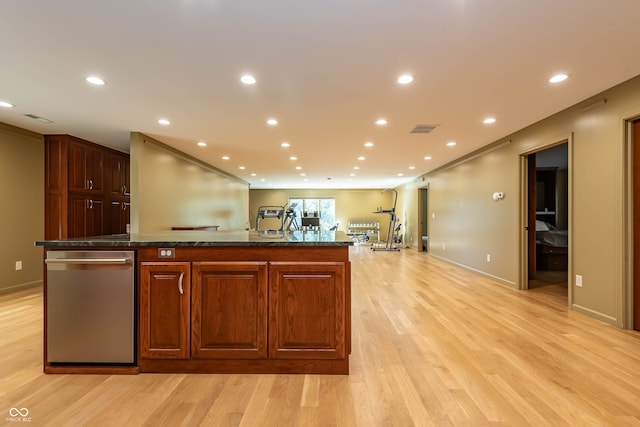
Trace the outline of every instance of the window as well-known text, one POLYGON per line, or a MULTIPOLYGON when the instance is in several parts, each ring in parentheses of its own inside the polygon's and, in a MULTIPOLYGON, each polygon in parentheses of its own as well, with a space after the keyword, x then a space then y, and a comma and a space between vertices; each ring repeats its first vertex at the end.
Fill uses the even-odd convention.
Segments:
POLYGON ((329 229, 335 225, 335 198, 289 198, 289 207, 296 203, 295 209, 297 225, 301 227, 301 218, 305 216, 319 216, 320 227, 323 229, 329 229))

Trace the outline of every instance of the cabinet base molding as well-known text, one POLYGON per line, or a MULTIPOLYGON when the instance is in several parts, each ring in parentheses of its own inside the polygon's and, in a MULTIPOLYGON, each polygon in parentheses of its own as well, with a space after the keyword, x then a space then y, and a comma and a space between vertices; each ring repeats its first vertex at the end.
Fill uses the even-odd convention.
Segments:
POLYGON ((220 374, 314 374, 349 375, 349 358, 336 360, 217 360, 139 360, 139 368, 141 373, 197 373, 220 374))
POLYGON ((135 375, 141 372, 139 366, 97 366, 75 365, 53 365, 47 364, 44 368, 44 373, 49 374, 72 374, 95 375, 135 375))

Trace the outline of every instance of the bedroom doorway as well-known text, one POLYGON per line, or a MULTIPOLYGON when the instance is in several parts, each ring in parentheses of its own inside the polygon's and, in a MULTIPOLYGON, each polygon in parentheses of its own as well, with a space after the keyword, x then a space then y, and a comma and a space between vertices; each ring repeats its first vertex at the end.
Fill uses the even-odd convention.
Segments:
POLYGON ((527 289, 541 289, 545 292, 568 297, 569 234, 568 230, 569 180, 568 141, 527 155, 527 268, 528 274, 527 289))
POLYGON ((428 252, 428 185, 427 187, 418 188, 418 202, 419 210, 418 214, 420 231, 420 235, 421 239, 418 245, 418 251, 423 252, 428 252))
POLYGON ((632 245, 633 249, 633 259, 632 263, 633 273, 633 328, 640 331, 640 197, 634 197, 640 193, 640 120, 635 120, 632 125, 632 184, 633 204, 632 208, 633 212, 633 241, 632 245))

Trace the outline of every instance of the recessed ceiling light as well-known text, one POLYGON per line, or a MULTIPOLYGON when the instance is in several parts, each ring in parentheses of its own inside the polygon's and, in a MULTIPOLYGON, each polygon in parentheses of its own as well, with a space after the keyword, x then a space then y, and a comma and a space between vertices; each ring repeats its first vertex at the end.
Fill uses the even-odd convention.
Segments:
POLYGON ((425 155, 424 160, 430 160, 433 158, 430 156, 426 156, 425 155))
POLYGON ((169 125, 170 123, 170 121, 166 119, 159 119, 158 122, 159 124, 164 125, 169 125))
POLYGON ((247 85, 252 85, 256 83, 256 81, 255 77, 249 74, 246 74, 241 77, 241 82, 247 85))
POLYGON ((274 126, 278 124, 278 120, 273 118, 269 118, 266 123, 271 126, 274 126))
POLYGON ((262 177, 261 182, 265 182, 266 180, 267 179, 263 178, 262 177))
POLYGON ((14 105, 8 102, 4 101, 0 101, 0 107, 9 108, 13 108, 14 106, 14 105))
POLYGON ((207 146, 206 142, 201 141, 196 144, 201 147, 205 147, 207 146))
POLYGON ((287 142, 283 142, 279 145, 282 145, 280 146, 286 148, 290 147, 290 144, 287 142))
POLYGON ((304 177, 305 175, 306 177, 306 173, 300 173, 300 176, 304 177))
POLYGON ((410 170, 414 170, 415 168, 415 166, 409 166, 408 169, 410 170))
POLYGON ((361 169, 357 166, 353 167, 354 170, 358 170, 361 169))
POLYGON ((372 142, 366 142, 364 145, 364 146, 369 148, 374 146, 374 143, 372 142))
POLYGON ((485 118, 483 121, 484 124, 492 124, 496 122, 496 118, 492 117, 487 117, 489 118, 485 118))
POLYGON ((291 156, 289 159, 293 161, 297 160, 299 159, 295 156, 291 156))
POLYGON ((95 76, 90 76, 86 78, 86 81, 91 84, 99 86, 105 85, 105 81, 99 77, 95 76))
POLYGON ((405 85, 411 83, 414 79, 414 77, 412 75, 408 74, 403 74, 398 78, 397 83, 405 85))
POLYGON ((403 173, 399 173, 398 172, 397 176, 401 177, 405 175, 403 173))
POLYGON ((222 156, 222 159, 225 160, 230 160, 230 157, 228 156, 222 156))
POLYGON ((568 79, 569 77, 569 75, 565 73, 560 73, 551 77, 548 81, 551 83, 559 83, 564 81, 568 79))
POLYGON ((454 141, 450 141, 449 143, 448 141, 446 145, 450 147, 456 146, 458 144, 454 141))
POLYGON ((257 174, 255 173, 251 173, 252 178, 253 177, 257 176, 257 174))
POLYGON ((358 157, 359 162, 360 161, 364 161, 366 158, 363 156, 359 156, 361 157, 358 157))
POLYGON ((246 169, 245 166, 239 166, 240 171, 241 170, 245 170, 246 169))
POLYGON ((353 177, 357 175, 355 173, 351 173, 350 176, 353 177))
POLYGON ((301 170, 304 169, 300 166, 296 166, 295 170, 296 169, 297 170, 301 170))
POLYGON ((386 119, 382 118, 380 118, 376 122, 375 121, 376 125, 383 126, 389 123, 388 122, 386 119))

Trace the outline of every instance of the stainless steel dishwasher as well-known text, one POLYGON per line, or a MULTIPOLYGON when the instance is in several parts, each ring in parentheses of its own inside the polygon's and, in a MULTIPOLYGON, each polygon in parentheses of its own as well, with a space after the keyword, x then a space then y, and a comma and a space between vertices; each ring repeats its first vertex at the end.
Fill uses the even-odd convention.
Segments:
POLYGON ((47 327, 47 360, 51 363, 63 362, 74 363, 134 363, 134 280, 135 253, 131 251, 53 251, 49 250, 45 261, 47 270, 46 305, 47 327))

